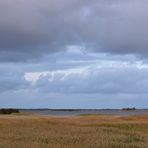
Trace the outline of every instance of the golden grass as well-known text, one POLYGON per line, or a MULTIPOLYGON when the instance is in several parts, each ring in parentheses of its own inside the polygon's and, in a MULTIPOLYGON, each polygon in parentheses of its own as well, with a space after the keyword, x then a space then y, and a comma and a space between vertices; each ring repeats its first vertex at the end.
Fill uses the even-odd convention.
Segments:
POLYGON ((87 116, 65 117, 49 117, 30 115, 0 115, 0 148, 148 148, 148 115, 142 116, 128 116, 124 117, 118 116, 107 116, 103 115, 97 116, 93 115, 87 116))

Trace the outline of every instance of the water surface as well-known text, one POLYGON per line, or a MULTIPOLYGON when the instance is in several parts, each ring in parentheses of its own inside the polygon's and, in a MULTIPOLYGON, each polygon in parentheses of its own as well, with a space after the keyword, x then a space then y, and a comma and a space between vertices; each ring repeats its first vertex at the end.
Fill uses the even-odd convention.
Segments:
POLYGON ((88 114, 98 114, 113 115, 121 115, 125 116, 130 115, 145 115, 147 114, 148 116, 148 110, 129 110, 131 111, 124 110, 108 109, 102 109, 104 110, 98 109, 95 110, 91 109, 93 110, 88 109, 87 111, 87 109, 83 110, 84 109, 80 110, 59 110, 43 109, 22 109, 19 111, 24 112, 42 115, 58 116, 75 116, 85 114, 83 115, 88 114))

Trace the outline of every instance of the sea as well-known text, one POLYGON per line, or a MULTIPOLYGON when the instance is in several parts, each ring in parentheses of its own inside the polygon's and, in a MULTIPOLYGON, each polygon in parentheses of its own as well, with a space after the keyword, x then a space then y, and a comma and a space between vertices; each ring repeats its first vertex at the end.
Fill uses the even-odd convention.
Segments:
POLYGON ((38 115, 51 116, 72 116, 87 115, 91 114, 100 115, 119 115, 123 116, 136 115, 148 115, 148 109, 142 109, 130 110, 114 109, 20 109, 19 108, 20 112, 25 113, 29 113, 38 115))

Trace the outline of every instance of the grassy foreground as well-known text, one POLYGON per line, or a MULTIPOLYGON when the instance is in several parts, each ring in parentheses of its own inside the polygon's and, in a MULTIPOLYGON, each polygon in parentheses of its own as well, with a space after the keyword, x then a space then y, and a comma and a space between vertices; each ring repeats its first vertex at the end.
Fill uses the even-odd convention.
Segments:
POLYGON ((105 116, 101 115, 97 116, 90 115, 86 116, 68 117, 47 117, 28 115, 0 115, 0 148, 148 148, 148 115, 142 116, 130 116, 126 117, 116 116, 105 116))

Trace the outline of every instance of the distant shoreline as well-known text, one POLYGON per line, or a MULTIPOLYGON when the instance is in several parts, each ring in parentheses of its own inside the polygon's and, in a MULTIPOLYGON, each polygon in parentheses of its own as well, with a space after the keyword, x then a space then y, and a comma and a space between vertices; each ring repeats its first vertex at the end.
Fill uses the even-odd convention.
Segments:
POLYGON ((148 110, 148 108, 144 108, 142 109, 143 108, 138 109, 140 108, 128 108, 114 109, 116 108, 112 109, 108 108, 100 109, 67 109, 69 108, 65 109, 59 109, 45 108, 0 108, 0 110, 4 109, 5 110, 16 110, 23 111, 27 110, 38 111, 36 110, 41 111, 137 111, 148 110))
POLYGON ((139 110, 148 110, 148 109, 144 108, 143 109, 135 108, 129 108, 115 109, 108 109, 110 108, 104 109, 57 109, 43 108, 27 108, 29 109, 25 108, 19 108, 21 109, 17 108, 21 111, 22 110, 37 110, 44 111, 42 110, 55 111, 107 111, 105 110, 112 111, 132 111, 136 110, 134 111, 139 110))

